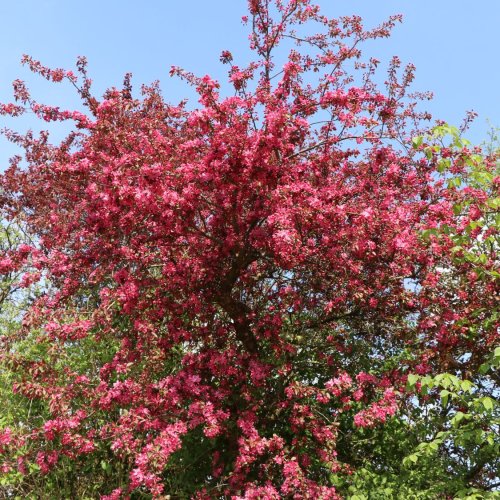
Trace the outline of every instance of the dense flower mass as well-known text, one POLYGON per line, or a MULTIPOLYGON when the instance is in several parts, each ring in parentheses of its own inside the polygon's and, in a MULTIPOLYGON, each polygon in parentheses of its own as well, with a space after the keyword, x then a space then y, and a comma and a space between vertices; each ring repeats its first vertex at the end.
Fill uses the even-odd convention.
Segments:
MULTIPOLYGON (((6 218, 22 222, 31 236, 31 243, 12 248, 0 259, 0 274, 17 273, 22 286, 44 285, 25 313, 15 336, 2 336, 3 359, 12 368, 15 395, 34 404, 35 410, 0 432, 4 472, 20 471, 19 484, 34 471, 63 491, 57 471, 72 468, 69 489, 92 473, 93 495, 112 500, 143 494, 181 498, 342 498, 355 484, 360 470, 403 477, 397 470, 409 449, 400 450, 394 438, 401 435, 401 447, 417 445, 425 429, 414 430, 416 443, 405 444, 426 400, 434 411, 440 395, 422 392, 422 383, 408 385, 409 377, 449 372, 462 379, 472 378, 498 342, 497 249, 493 244, 480 260, 460 259, 497 234, 493 226, 475 224, 496 209, 487 203, 498 191, 498 181, 461 186, 448 180, 467 176, 475 161, 489 176, 494 165, 455 135, 454 144, 444 145, 444 134, 426 132, 421 124, 428 118, 407 95, 414 68, 400 69, 399 59, 392 59, 385 89, 379 90, 372 79, 379 61, 361 62, 360 42, 388 36, 398 17, 367 31, 357 16, 329 20, 307 0, 274 1, 249 1, 250 42, 258 61, 240 69, 226 50, 220 60, 228 66, 234 96, 222 97, 219 82, 172 67, 172 72, 194 86, 199 96, 199 107, 166 103, 157 85, 144 86, 140 97, 133 96, 128 75, 123 89, 109 89, 100 101, 92 95, 84 59, 78 61, 79 74, 46 68, 27 56, 24 63, 49 81, 70 81, 78 88, 88 114, 36 104, 21 81, 15 83, 16 103, 2 106, 2 114, 18 115, 29 109, 44 121, 73 120, 75 130, 57 146, 50 143, 48 133, 20 135, 7 130, 7 137, 25 148, 25 162, 16 157, 2 177, 2 200, 6 218), (381 439, 389 450, 386 465, 376 445, 381 439), (281 48, 289 54, 286 62, 278 67, 275 57, 281 48), (32 350, 15 347, 31 341, 32 350)), ((468 480, 471 485, 488 488, 489 463, 486 459, 468 480)), ((450 450, 451 461, 462 452, 450 450)))

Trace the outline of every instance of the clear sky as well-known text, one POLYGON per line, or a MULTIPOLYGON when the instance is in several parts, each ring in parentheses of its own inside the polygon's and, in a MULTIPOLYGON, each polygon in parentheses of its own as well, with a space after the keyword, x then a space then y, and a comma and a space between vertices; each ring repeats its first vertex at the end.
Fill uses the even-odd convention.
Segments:
MULTIPOLYGON (((50 66, 72 69, 77 56, 86 55, 89 61, 89 70, 98 93, 110 86, 120 85, 126 72, 132 72, 135 86, 160 79, 167 100, 177 101, 187 95, 184 85, 168 76, 170 65, 179 65, 198 74, 210 74, 216 78, 223 79, 227 69, 219 63, 220 51, 228 49, 246 59, 247 33, 240 20, 246 11, 246 0, 1 0, 0 7, 2 26, 0 33, 0 101, 8 101, 11 94, 11 81, 17 78, 26 79, 35 98, 42 102, 71 108, 77 101, 70 85, 49 85, 39 78, 33 79, 28 70, 20 66, 21 54, 26 53, 50 66)), ((477 143, 484 139, 488 128, 487 120, 500 127, 500 69, 499 58, 500 0, 315 0, 328 15, 358 14, 364 18, 366 26, 374 26, 391 14, 402 13, 405 22, 396 28, 392 37, 370 45, 368 53, 385 62, 396 54, 405 62, 413 62, 418 69, 413 89, 434 91, 435 98, 426 107, 434 116, 459 125, 467 110, 476 110, 480 115, 467 137, 477 143)), ((13 152, 12 148, 0 141, 0 166, 13 152)), ((32 126, 28 119, 23 126, 32 126)))

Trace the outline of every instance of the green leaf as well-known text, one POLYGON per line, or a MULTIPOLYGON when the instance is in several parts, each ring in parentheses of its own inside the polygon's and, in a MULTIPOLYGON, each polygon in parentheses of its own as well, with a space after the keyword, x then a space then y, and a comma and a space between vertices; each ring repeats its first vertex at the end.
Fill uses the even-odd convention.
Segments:
POLYGON ((462 391, 466 392, 470 392, 474 385, 471 381, 467 380, 463 380, 460 384, 462 391))
POLYGON ((446 390, 442 390, 440 393, 441 400, 443 408, 444 406, 445 408, 448 402, 449 396, 451 394, 450 391, 446 390))
POLYGON ((496 209, 500 208, 500 197, 498 197, 488 200, 488 206, 496 210, 496 209))
POLYGON ((423 137, 421 136, 417 136, 412 139, 412 144, 415 149, 417 149, 422 145, 423 141, 423 137))
POLYGON ((441 431, 437 433, 436 438, 437 439, 438 439, 442 442, 443 440, 449 436, 450 432, 448 431, 441 431))
POLYGON ((403 465, 405 465, 405 466, 409 464, 410 463, 408 462, 417 463, 418 459, 418 455, 414 454, 408 456, 403 459, 403 465))
POLYGON ((109 473, 111 470, 111 464, 108 462, 104 460, 101 460, 101 466, 103 470, 107 473, 109 473))
POLYGON ((485 374, 490 370, 491 366, 489 363, 484 363, 480 365, 479 369, 479 373, 484 375, 485 374))
POLYGON ((493 400, 489 397, 485 397, 483 398, 482 399, 482 403, 485 409, 489 411, 493 409, 494 405, 493 400))
POLYGON ((463 412, 459 411, 458 411, 451 420, 451 425, 456 428, 465 417, 465 415, 463 412))
POLYGON ((422 387, 429 388, 435 387, 434 386, 434 381, 430 376, 426 375, 425 377, 421 378, 421 383, 422 387))
POLYGON ((488 258, 486 254, 483 253, 479 255, 479 262, 484 265, 487 264, 488 260, 488 258))
POLYGON ((437 163, 437 171, 440 173, 442 173, 449 169, 451 165, 451 160, 448 158, 441 158, 437 163))
POLYGON ((455 177, 448 180, 448 187, 450 188, 454 187, 457 188, 461 186, 462 181, 460 177, 455 177))
POLYGON ((439 445, 438 443, 434 441, 429 444, 429 448, 434 451, 437 451, 439 449, 439 445))

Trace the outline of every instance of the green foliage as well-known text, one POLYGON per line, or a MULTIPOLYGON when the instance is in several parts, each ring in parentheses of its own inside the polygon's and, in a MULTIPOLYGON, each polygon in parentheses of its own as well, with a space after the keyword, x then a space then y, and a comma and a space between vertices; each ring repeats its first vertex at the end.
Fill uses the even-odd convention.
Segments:
MULTIPOLYGON (((431 375, 408 374, 406 392, 411 396, 398 418, 381 428, 358 432, 358 446, 355 439, 351 444, 356 455, 365 457, 350 477, 333 475, 331 480, 348 499, 407 499, 454 498, 473 499, 500 498, 500 414, 499 389, 500 347, 494 347, 489 354, 477 357, 485 362, 473 364, 474 370, 465 372, 459 370, 431 375)), ((470 148, 470 143, 462 138, 458 129, 445 124, 435 128, 429 135, 414 138, 412 142, 414 148, 436 162, 449 187, 458 193, 453 208, 455 214, 468 221, 460 231, 452 227, 444 226, 424 231, 421 237, 430 242, 451 240, 453 257, 441 278, 452 293, 456 289, 464 269, 480 283, 500 279, 497 254, 500 249, 500 223, 498 189, 494 184, 499 172, 494 163, 470 148), (472 208, 463 189, 480 189, 489 194, 480 208, 480 217, 468 218, 472 208), (444 148, 461 152, 461 169, 442 156, 444 148)), ((479 339, 483 331, 490 330, 499 324, 500 314, 498 308, 489 310, 479 309, 469 310, 469 320, 463 318, 460 324, 469 331, 472 339, 479 339)), ((472 352, 464 355, 464 361, 476 355, 472 352)), ((490 154, 498 149, 490 147, 490 154)))

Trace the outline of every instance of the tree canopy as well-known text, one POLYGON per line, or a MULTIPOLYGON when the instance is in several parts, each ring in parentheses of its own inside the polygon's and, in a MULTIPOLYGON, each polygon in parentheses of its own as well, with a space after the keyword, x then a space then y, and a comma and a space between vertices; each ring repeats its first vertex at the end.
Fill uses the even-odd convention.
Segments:
POLYGON ((398 16, 368 31, 357 16, 328 19, 308 0, 250 0, 247 22, 255 61, 244 67, 237 66, 229 50, 222 53, 232 91, 224 93, 218 81, 174 67, 171 72, 195 88, 199 104, 167 102, 155 83, 135 94, 127 74, 122 88, 110 88, 102 98, 93 95, 84 57, 78 60, 76 72, 48 68, 26 55, 24 63, 47 80, 74 85, 88 111, 69 111, 36 102, 21 81, 14 82, 15 102, 1 105, 0 113, 14 117, 30 111, 45 122, 70 121, 74 128, 62 142, 52 143, 48 132, 20 134, 6 129, 6 137, 23 148, 25 157, 15 157, 0 179, 6 248, 0 264, 3 305, 23 295, 22 308, 2 326, 1 385, 8 409, 0 422, 1 484, 6 497, 52 494, 61 498, 270 498, 493 498, 499 486, 498 389, 498 277, 499 178, 496 157, 470 145, 458 130, 441 122, 434 128, 416 102, 428 96, 408 93, 415 69, 393 58, 383 87, 376 85, 378 60, 362 58, 362 42, 389 36, 398 16))

